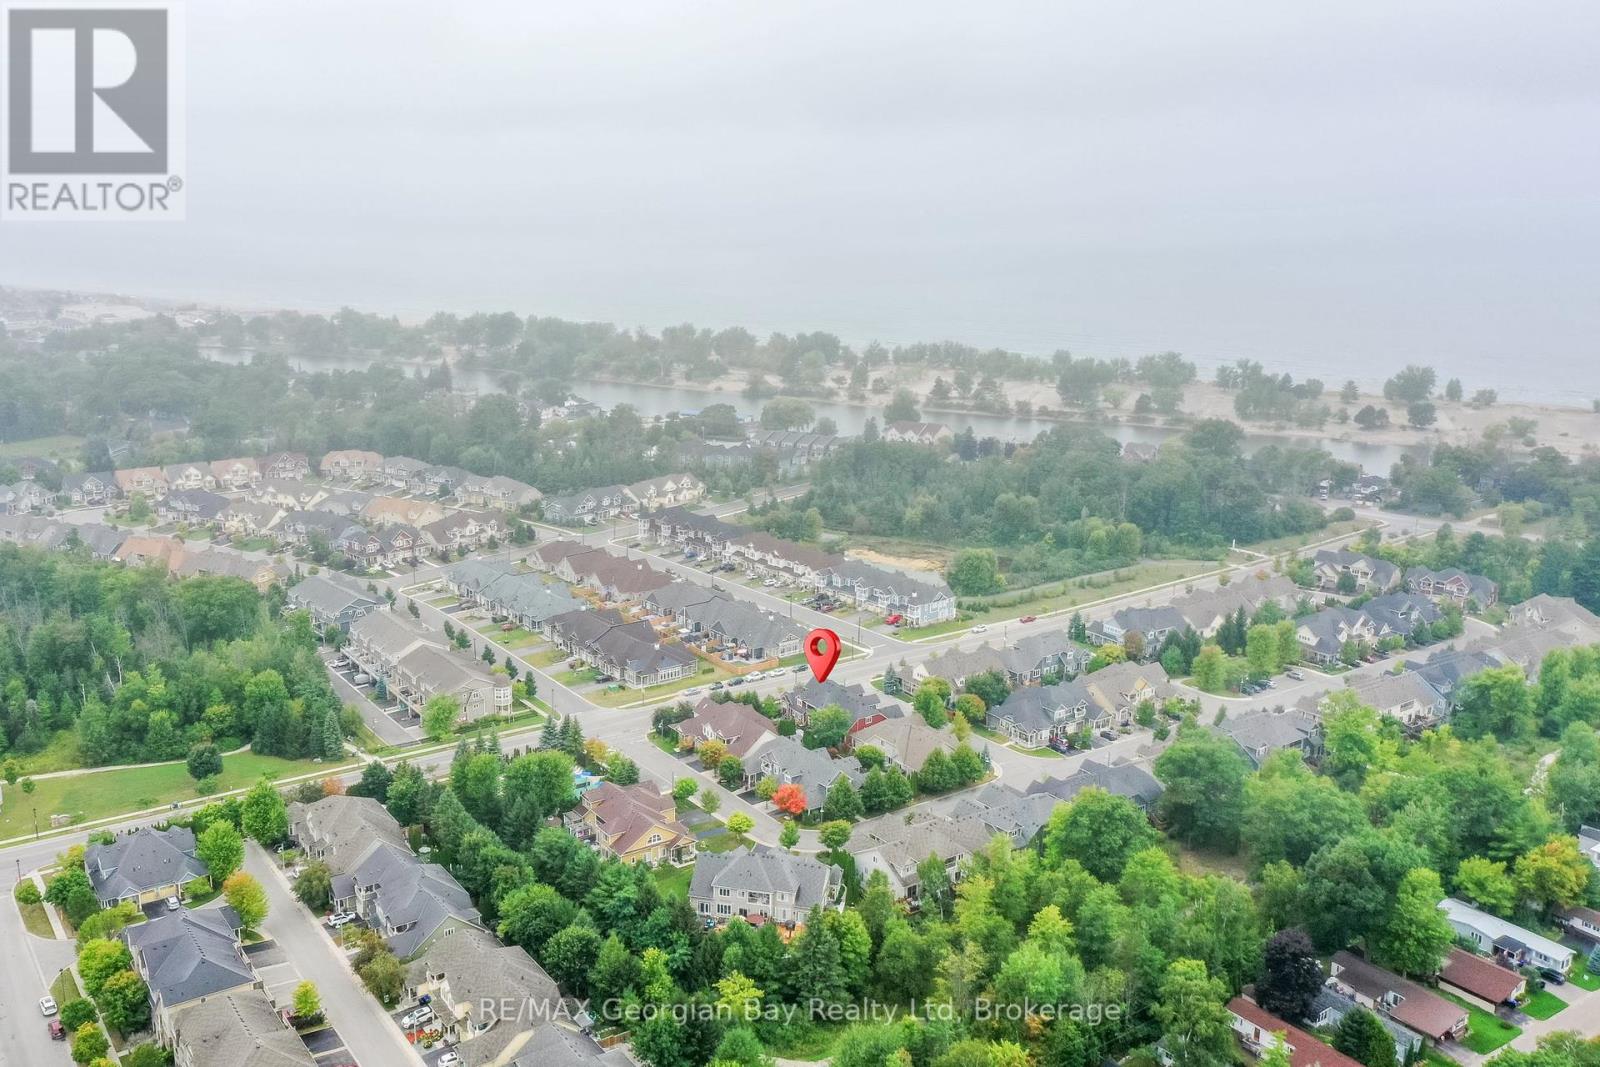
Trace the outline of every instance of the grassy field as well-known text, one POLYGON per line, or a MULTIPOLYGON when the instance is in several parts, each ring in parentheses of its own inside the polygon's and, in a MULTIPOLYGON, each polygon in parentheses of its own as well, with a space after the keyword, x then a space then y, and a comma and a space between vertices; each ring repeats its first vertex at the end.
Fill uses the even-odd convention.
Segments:
POLYGON ((54 459, 65 458, 77 458, 84 443, 84 438, 68 435, 56 435, 0 444, 0 458, 31 455, 54 459))
POLYGON ((75 730, 68 729, 57 732, 46 746, 37 753, 11 756, 17 762, 19 774, 25 777, 82 767, 83 763, 75 730))
POLYGON ((1567 1002, 1547 990, 1543 990, 1530 996, 1522 1005, 1522 1010, 1528 1015, 1539 1020, 1549 1019, 1569 1006, 1567 1002))
MULTIPOLYGON (((37 810, 40 831, 50 829, 49 815, 63 813, 72 815, 75 824, 195 797, 194 783, 182 763, 166 765, 108 770, 66 777, 37 780, 35 792, 30 795, 9 788, 6 792, 6 803, 0 809, 0 840, 23 835, 34 831, 33 812, 37 810)), ((335 767, 242 752, 225 756, 223 773, 219 776, 219 791, 246 787, 265 774, 275 779, 318 771, 332 773, 335 767)))
POLYGON ((1113 571, 1079 577, 1038 587, 1036 594, 1016 603, 1011 602, 1017 594, 1002 594, 988 598, 961 598, 959 607, 976 621, 1043 614, 1071 609, 1084 604, 1137 591, 1153 585, 1178 581, 1217 569, 1216 561, 1180 560, 1154 560, 1113 571))
POLYGON ((1447 999, 1467 1010, 1469 1018, 1469 1031, 1461 1043, 1469 1049, 1482 1055, 1490 1053, 1509 1043, 1521 1033, 1521 1028, 1500 1019, 1496 1016, 1475 1006, 1452 994, 1444 993, 1447 999))
POLYGON ((1569 981, 1583 989, 1591 991, 1600 990, 1600 975, 1584 970, 1580 963, 1580 968, 1572 976, 1569 981))
POLYGON ((80 999, 83 995, 76 979, 71 970, 63 969, 50 986, 50 992, 60 1006, 73 1000, 80 999))
POLYGON ((693 872, 693 866, 677 867, 666 865, 654 869, 654 877, 664 897, 676 896, 686 899, 693 872))
POLYGON ((1358 518, 1346 521, 1330 523, 1323 529, 1302 534, 1286 536, 1251 544, 1244 547, 1264 555, 1273 555, 1300 548, 1312 543, 1322 541, 1356 532, 1375 524, 1370 520, 1358 518))
MULTIPOLYGON (((28 933, 44 938, 53 939, 54 935, 45 907, 42 903, 25 904, 19 900, 15 902, 28 933)), ((26 880, 18 885, 32 884, 31 880, 26 880)))
POLYGON ((556 665, 566 658, 566 654, 560 648, 550 648, 531 654, 519 653, 519 657, 535 668, 546 668, 556 665))

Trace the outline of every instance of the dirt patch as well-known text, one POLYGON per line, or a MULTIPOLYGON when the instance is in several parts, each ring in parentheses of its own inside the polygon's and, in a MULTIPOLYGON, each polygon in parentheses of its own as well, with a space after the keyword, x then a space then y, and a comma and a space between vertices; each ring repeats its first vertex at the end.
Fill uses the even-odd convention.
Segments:
POLYGON ((925 556, 893 555, 871 549, 854 548, 847 551, 847 555, 865 562, 907 571, 942 573, 946 565, 946 559, 931 552, 925 556))

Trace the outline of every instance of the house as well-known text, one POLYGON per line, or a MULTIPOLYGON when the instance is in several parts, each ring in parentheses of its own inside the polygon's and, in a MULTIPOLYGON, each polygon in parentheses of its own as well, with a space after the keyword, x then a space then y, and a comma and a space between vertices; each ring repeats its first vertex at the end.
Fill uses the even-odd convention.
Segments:
POLYGON ((200 576, 237 578, 251 583, 260 592, 265 593, 269 588, 285 579, 289 573, 286 567, 269 559, 248 557, 230 549, 207 549, 193 552, 183 551, 174 555, 169 562, 169 574, 178 578, 200 576))
POLYGON ((1407 570, 1405 576, 1406 587, 1413 592, 1441 601, 1447 600, 1464 609, 1482 610, 1494 604, 1497 598, 1497 584, 1484 576, 1468 574, 1458 568, 1435 570, 1418 566, 1407 570))
POLYGON ((1078 679, 1061 684, 1019 688, 1012 691, 1004 702, 986 711, 986 724, 991 729, 1003 733, 1027 747, 1041 748, 1054 741, 1058 742, 1088 725, 1091 706, 1091 696, 1078 679))
POLYGON ((360 480, 382 474, 384 466, 384 457, 375 452, 358 450, 334 450, 323 455, 318 462, 318 469, 323 476, 343 480, 360 480))
POLYGON ((388 690, 414 713, 420 716, 429 700, 436 696, 449 696, 459 704, 458 724, 469 724, 484 718, 510 716, 512 705, 512 684, 508 675, 493 673, 482 667, 479 661, 465 658, 465 654, 452 652, 437 644, 425 642, 405 653, 393 664, 388 680, 388 690))
POLYGON ((399 497, 377 496, 370 500, 360 514, 362 519, 378 526, 396 525, 419 526, 430 524, 444 518, 446 513, 441 506, 430 501, 399 497))
POLYGON ((223 994, 262 990, 262 985, 240 943, 231 909, 214 908, 162 911, 145 922, 123 928, 119 935, 130 951, 133 968, 147 986, 152 1008, 152 1029, 159 1043, 170 1047, 175 1041, 183 1012, 223 994))
POLYGON ((1526 981, 1520 973, 1497 964, 1486 958, 1452 946, 1448 952, 1438 975, 1442 986, 1481 1008, 1494 1013, 1501 1005, 1513 1005, 1520 1001, 1526 993, 1526 981))
POLYGON ((897 900, 919 901, 921 879, 918 867, 934 855, 941 862, 951 883, 958 881, 969 858, 986 847, 995 833, 980 820, 972 816, 953 818, 927 811, 917 810, 909 812, 892 812, 855 825, 847 846, 862 883, 875 871, 883 871, 897 900))
POLYGON ((1362 605, 1361 610, 1372 619, 1379 632, 1411 639, 1420 625, 1430 627, 1443 618, 1443 613, 1432 600, 1415 593, 1396 592, 1373 598, 1362 605))
POLYGON ((1296 631, 1303 658, 1309 662, 1325 666, 1339 662, 1346 643, 1369 644, 1379 636, 1373 620, 1360 611, 1340 606, 1331 606, 1298 621, 1296 631))
POLYGON ((1079 674, 1085 670, 1092 655, 1088 650, 1072 641, 1064 631, 1055 630, 1031 634, 1018 640, 1009 648, 1000 652, 1008 682, 1012 687, 1041 684, 1046 677, 1061 678, 1079 674))
POLYGON ((393 456, 383 458, 381 469, 382 478, 389 486, 410 491, 423 491, 426 487, 426 473, 431 465, 412 457, 402 456, 393 456))
POLYGON ((777 735, 763 738, 743 759, 746 788, 751 788, 763 778, 773 778, 779 785, 798 784, 803 790, 808 811, 820 810, 825 802, 827 789, 843 777, 858 788, 864 776, 859 761, 852 757, 830 758, 826 751, 806 748, 797 738, 777 735))
POLYGON ((1072 775, 1062 778, 1047 778, 1030 784, 1026 792, 1031 795, 1047 795, 1061 801, 1070 801, 1087 788, 1097 788, 1116 796, 1126 797, 1147 814, 1153 812, 1165 788, 1156 778, 1143 768, 1133 764, 1107 764, 1086 758, 1072 775))
POLYGON ((1458 938, 1498 961, 1514 967, 1534 966, 1566 973, 1571 967, 1575 957, 1574 950, 1510 922, 1482 911, 1454 898, 1446 897, 1439 905, 1458 938))
POLYGON ((738 916, 747 918, 757 916, 780 922, 802 922, 814 906, 839 910, 843 908, 842 870, 762 844, 722 853, 704 853, 697 859, 688 895, 691 907, 701 916, 722 921, 738 916))
POLYGON ((834 681, 819 682, 814 679, 783 694, 780 698, 788 714, 802 727, 808 725, 811 713, 819 708, 836 705, 852 715, 851 733, 887 719, 904 715, 905 706, 896 701, 885 698, 876 691, 862 684, 850 686, 834 681))
POLYGON ((576 554, 567 557, 556 569, 558 576, 594 589, 609 603, 629 602, 641 599, 651 591, 663 587, 671 581, 667 575, 655 570, 642 560, 627 560, 600 549, 591 552, 576 554))
POLYGON ((448 930, 465 926, 481 926, 481 919, 468 894, 444 867, 425 862, 402 846, 383 843, 373 848, 352 872, 347 884, 336 883, 336 894, 348 884, 349 896, 335 901, 339 907, 353 911, 382 936, 397 957, 407 961, 424 949, 435 937, 448 930))
POLYGON ((1213 638, 1220 628, 1242 610, 1248 619, 1270 602, 1288 614, 1292 612, 1301 594, 1299 587, 1284 575, 1254 574, 1216 589, 1200 590, 1177 599, 1172 604, 1183 617, 1187 626, 1203 638, 1213 638))
POLYGON ((293 609, 308 611, 313 627, 320 634, 326 634, 332 627, 346 634, 354 622, 384 605, 383 599, 323 573, 307 577, 289 588, 286 601, 293 609))
POLYGON ((816 586, 820 575, 839 562, 838 557, 761 531, 752 531, 729 541, 724 548, 724 557, 744 567, 747 573, 810 586, 816 586))
POLYGON ((774 722, 748 704, 732 700, 720 702, 705 697, 699 703, 690 717, 677 724, 675 728, 681 743, 697 745, 704 740, 714 740, 722 743, 730 755, 742 758, 763 739, 778 734, 774 722))
POLYGON ((545 1022, 526 1030, 518 1028, 501 1037, 502 1027, 498 1027, 477 1041, 497 1045, 504 1042, 492 1059, 475 1058, 473 1067, 602 1067, 635 1067, 635 1062, 622 1044, 603 1049, 590 1034, 580 1032, 558 1022, 545 1022))
POLYGON ((931 575, 914 576, 853 560, 841 559, 819 573, 814 584, 821 589, 849 599, 857 606, 892 616, 899 615, 904 625, 914 627, 926 626, 954 619, 956 615, 955 598, 943 580, 931 575))
POLYGON ((1235 1037, 1245 1050, 1258 1060, 1269 1049, 1279 1045, 1284 1046, 1291 1067, 1361 1067, 1360 1063, 1298 1027, 1274 1016, 1246 997, 1237 995, 1228 1003, 1227 1008, 1235 1037))
POLYGON ((531 631, 538 631, 554 616, 581 609, 582 604, 568 593, 565 587, 551 584, 538 575, 518 572, 512 564, 492 561, 469 560, 455 566, 446 576, 446 584, 465 604, 484 608, 497 618, 502 618, 531 631))
POLYGON ((757 662, 780 659, 800 654, 804 634, 801 629, 787 620, 742 602, 718 596, 695 607, 691 623, 697 632, 705 634, 721 659, 757 662))
POLYGON ((949 757, 958 745, 951 732, 933 728, 918 715, 882 720, 848 736, 848 746, 853 751, 864 745, 879 749, 890 764, 909 774, 919 773, 928 758, 934 751, 941 750, 949 757))
POLYGON ((673 628, 679 629, 684 637, 701 629, 697 619, 701 616, 704 606, 725 598, 717 592, 693 582, 676 582, 648 592, 641 601, 646 611, 664 620, 673 628))
POLYGON ((1273 709, 1257 709, 1229 715, 1211 729, 1233 740, 1253 765, 1259 768, 1270 754, 1281 749, 1299 750, 1309 761, 1314 761, 1321 753, 1322 729, 1320 714, 1300 710, 1273 709))
POLYGON ((303 510, 313 508, 333 495, 330 490, 322 486, 295 479, 265 478, 252 485, 249 491, 250 498, 260 503, 272 504, 287 510, 303 510))
POLYGON ((648 638, 631 629, 630 625, 641 625, 647 630, 651 629, 647 623, 615 626, 602 634, 589 646, 588 657, 598 668, 631 688, 646 688, 690 677, 698 670, 699 660, 681 645, 662 642, 654 638, 653 630, 648 638))
POLYGON ((60 479, 61 472, 58 464, 44 457, 30 455, 10 456, 8 464, 16 469, 21 480, 27 482, 39 481, 54 482, 60 479))
POLYGON ((555 982, 523 948, 503 946, 490 932, 472 925, 455 925, 436 936, 406 968, 405 988, 412 1003, 424 998, 440 1021, 447 1040, 467 1046, 460 1051, 482 1064, 471 1043, 494 1028, 520 1029, 540 1018, 551 1018, 558 1011, 561 994, 555 982))
POLYGON ((504 511, 514 511, 538 502, 542 496, 539 490, 530 485, 503 475, 476 477, 469 479, 456 487, 456 498, 466 504, 493 508, 504 511))
POLYGON ((687 854, 693 857, 694 835, 676 817, 674 797, 653 785, 642 782, 626 786, 606 782, 582 793, 578 807, 563 817, 564 825, 606 858, 615 858, 629 863, 644 861, 656 864, 681 861, 687 854))
MULTIPOLYGON (((1313 1002, 1306 1021, 1318 1030, 1330 1032, 1337 1028, 1346 1015, 1361 1007, 1355 1001, 1338 992, 1331 986, 1324 985, 1318 992, 1313 1002)), ((1397 1064, 1413 1063, 1422 1052, 1424 1043, 1422 1036, 1398 1023, 1388 1015, 1376 1012, 1375 1017, 1379 1020, 1394 1042, 1397 1064)))
POLYGON ((167 491, 206 489, 216 488, 217 482, 208 462, 170 464, 163 469, 164 487, 167 491))
POLYGON ((912 677, 917 680, 929 677, 942 678, 949 682, 953 690, 959 691, 965 686, 968 680, 978 675, 992 673, 1010 674, 1006 669, 1006 658, 1003 650, 985 643, 971 649, 951 648, 912 668, 912 677))
POLYGON ((277 452, 259 458, 256 462, 257 471, 260 477, 266 479, 295 480, 304 479, 310 476, 310 466, 307 454, 300 452, 277 452))
POLYGON ((238 457, 214 461, 210 466, 211 475, 216 486, 222 489, 234 491, 245 489, 260 479, 261 473, 256 460, 252 457, 238 457))
POLYGON ((1404 668, 1415 673, 1435 691, 1450 707, 1454 707, 1456 693, 1467 680, 1484 670, 1499 666, 1499 661, 1488 652, 1471 649, 1456 649, 1445 647, 1432 652, 1424 661, 1405 661, 1404 668))
POLYGON ((705 495, 705 484, 689 473, 679 473, 636 482, 626 487, 626 492, 640 508, 653 511, 659 508, 685 505, 697 502, 705 495))
POLYGON ((173 490, 158 504, 157 511, 163 521, 202 525, 216 521, 231 503, 229 498, 206 490, 197 489, 193 490, 173 490))
POLYGON ((1600 942, 1600 910, 1579 906, 1563 909, 1561 917, 1569 932, 1585 938, 1593 942, 1600 942))
POLYGON ((1507 605, 1507 619, 1504 629, 1532 629, 1556 631, 1567 635, 1575 643, 1589 644, 1600 641, 1600 618, 1570 598, 1539 594, 1515 605, 1507 605))
POLYGON ((1391 1018, 1428 1039, 1438 1042, 1458 1039, 1466 1034, 1468 1026, 1467 1010, 1416 983, 1380 968, 1348 951, 1341 950, 1332 956, 1329 982, 1336 990, 1368 1009, 1391 1018))
POLYGON ((508 532, 503 522, 496 518, 481 517, 475 512, 455 511, 445 517, 421 526, 419 531, 425 548, 438 555, 448 556, 486 545, 505 536, 508 532))
POLYGON ((1588 857, 1596 867, 1600 867, 1600 828, 1584 825, 1580 827, 1577 837, 1581 852, 1588 857))
POLYGON ((1362 703, 1399 722, 1410 732, 1416 733, 1441 721, 1449 712, 1451 704, 1418 673, 1407 671, 1398 674, 1387 672, 1358 679, 1347 679, 1347 687, 1359 697, 1362 703))
POLYGON ((440 496, 448 495, 454 492, 458 487, 476 476, 461 467, 446 465, 435 465, 427 468, 423 473, 424 484, 427 492, 440 496))
POLYGON ((86 849, 83 861, 96 897, 105 908, 124 902, 143 904, 181 895, 184 887, 191 881, 209 876, 208 867, 195 856, 195 838, 193 832, 179 826, 164 830, 142 827, 117 837, 110 843, 90 843, 86 849))
POLYGON ((1169 634, 1182 632, 1189 626, 1182 613, 1171 604, 1155 607, 1132 607, 1119 610, 1108 619, 1092 621, 1087 628, 1087 636, 1091 643, 1098 645, 1112 644, 1127 647, 1130 634, 1135 634, 1139 656, 1154 656, 1169 634))
POLYGON ((545 496, 542 502, 542 515, 546 521, 560 525, 590 525, 619 516, 630 506, 632 500, 626 487, 619 485, 612 485, 556 496, 545 496))
POLYGON ((126 533, 100 523, 89 523, 75 526, 70 529, 63 543, 63 547, 71 548, 74 538, 95 560, 111 560, 126 538, 126 533))
POLYGON ((149 498, 158 495, 166 489, 167 483, 165 473, 160 467, 120 469, 114 472, 114 480, 120 494, 125 495, 140 493, 149 498))
POLYGON ((0 512, 8 511, 14 514, 44 510, 54 499, 53 495, 45 486, 29 481, 20 481, 13 485, 0 485, 0 512))
POLYGON ((948 426, 940 423, 897 421, 886 424, 881 432, 881 440, 891 443, 907 443, 928 446, 947 443, 953 440, 954 435, 948 426))
POLYGON ((231 991, 200 1000, 177 1015, 173 1026, 172 1047, 174 1067, 316 1067, 316 1059, 264 991, 253 987, 231 991))
POLYGON ((114 472, 91 472, 64 476, 62 483, 62 494, 72 506, 102 506, 110 504, 121 495, 114 472))
POLYGON ((1312 574, 1317 588, 1329 592, 1337 592, 1341 581, 1349 577, 1344 583, 1347 592, 1377 594, 1386 593, 1397 587, 1401 580, 1400 568, 1388 561, 1347 550, 1322 549, 1313 556, 1312 574))
POLYGON ((252 537, 268 534, 285 516, 286 512, 274 503, 257 503, 233 498, 216 518, 225 532, 235 536, 252 537))
POLYGON ((920 809, 945 809, 952 818, 975 817, 986 826, 992 834, 1006 834, 1018 849, 1029 846, 1046 824, 1059 801, 1049 794, 1027 794, 1006 783, 992 780, 975 791, 964 791, 953 796, 934 800, 920 805, 920 809))
POLYGON ((405 848, 407 836, 398 823, 376 799, 341 795, 328 796, 312 803, 291 802, 287 808, 291 840, 307 861, 320 861, 326 864, 334 876, 336 897, 349 897, 353 891, 348 882, 349 876, 374 848, 384 844, 405 848))
POLYGON ((348 526, 330 543, 332 548, 368 570, 377 570, 417 563, 421 537, 416 528, 408 525, 396 524, 369 529, 361 526, 348 526))
MULTIPOLYGON (((1164 668, 1158 663, 1121 662, 1112 664, 1092 673, 1083 675, 1077 680, 1083 684, 1095 704, 1107 713, 1113 725, 1127 725, 1132 722, 1137 708, 1147 702, 1159 704, 1171 695, 1170 680, 1164 668)), ((1095 722, 1097 730, 1103 724, 1095 722)))
POLYGON ((576 541, 558 539, 539 544, 534 550, 529 562, 540 569, 553 573, 570 556, 599 551, 599 549, 576 541))
POLYGON ((744 527, 738 526, 712 516, 698 513, 683 507, 670 507, 651 512, 641 512, 638 518, 638 535, 664 545, 670 545, 708 557, 720 557, 731 542, 750 532, 744 527))

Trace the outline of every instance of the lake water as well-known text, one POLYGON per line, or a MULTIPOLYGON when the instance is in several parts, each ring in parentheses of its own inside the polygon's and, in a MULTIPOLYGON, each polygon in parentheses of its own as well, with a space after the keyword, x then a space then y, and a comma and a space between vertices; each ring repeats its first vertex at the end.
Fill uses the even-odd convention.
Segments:
MULTIPOLYGON (((746 419, 758 417, 764 402, 744 397, 740 391, 716 391, 609 381, 574 382, 575 393, 607 409, 626 402, 647 417, 696 412, 712 404, 727 403, 746 419)), ((1273 444, 1283 447, 1320 447, 1339 460, 1359 464, 1367 472, 1385 474, 1404 454, 1426 452, 1427 445, 1406 446, 1250 432, 1245 448, 1250 451, 1273 444)), ((928 412, 924 418, 951 426, 956 432, 968 427, 979 437, 994 437, 1002 441, 1025 442, 1063 422, 1055 419, 1010 417, 974 412, 928 412)), ((859 435, 870 417, 877 417, 882 425, 882 408, 833 401, 808 400, 818 418, 832 418, 842 435, 859 435)), ((1106 421, 1092 424, 1118 442, 1157 446, 1183 430, 1153 425, 1106 421)), ((500 371, 452 368, 452 385, 457 391, 482 394, 502 391, 500 371)), ((377 361, 354 357, 333 357, 299 365, 305 371, 364 370, 377 361)), ((200 354, 219 363, 244 364, 252 358, 252 352, 205 347, 200 354)), ((425 373, 434 365, 397 361, 391 364, 411 373, 425 373)))

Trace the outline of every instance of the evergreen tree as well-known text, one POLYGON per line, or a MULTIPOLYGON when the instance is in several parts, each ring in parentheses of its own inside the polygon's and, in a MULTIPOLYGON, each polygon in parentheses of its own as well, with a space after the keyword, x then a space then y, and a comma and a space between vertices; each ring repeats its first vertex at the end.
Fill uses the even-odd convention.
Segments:
POLYGON ((1366 1008, 1358 1007, 1345 1015, 1336 1029, 1332 1043, 1335 1049, 1359 1061, 1366 1067, 1396 1067, 1397 1060, 1394 1040, 1377 1016, 1366 1008))

